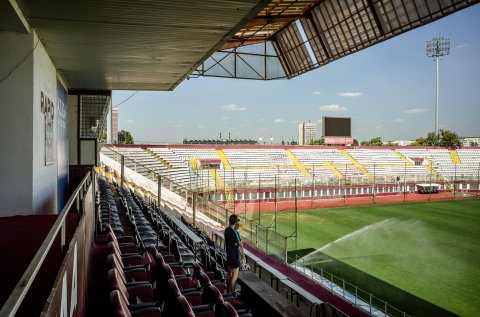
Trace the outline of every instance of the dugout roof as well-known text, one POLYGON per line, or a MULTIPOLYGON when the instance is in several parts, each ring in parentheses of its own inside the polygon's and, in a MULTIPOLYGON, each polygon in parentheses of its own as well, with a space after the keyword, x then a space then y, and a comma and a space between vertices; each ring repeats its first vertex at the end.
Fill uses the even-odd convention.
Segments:
POLYGON ((75 1, 55 0, 1 0, 0 5, 0 30, 5 30, 25 33, 35 29, 55 66, 72 89, 93 89, 172 90, 188 76, 215 76, 237 78, 262 79, 290 78, 321 66, 342 57, 432 21, 479 2, 479 0, 323 0, 204 0, 200 1, 184 0, 167 1, 147 0, 141 1, 107 0, 102 1, 90 0, 75 1))

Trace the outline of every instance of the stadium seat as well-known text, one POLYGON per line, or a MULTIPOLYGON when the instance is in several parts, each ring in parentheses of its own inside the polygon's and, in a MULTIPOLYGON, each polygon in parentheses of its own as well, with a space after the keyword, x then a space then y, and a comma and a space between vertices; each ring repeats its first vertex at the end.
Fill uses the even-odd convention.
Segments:
POLYGON ((113 242, 109 242, 107 248, 108 246, 108 251, 110 255, 115 255, 121 260, 124 265, 124 266, 133 265, 138 265, 142 264, 145 256, 139 253, 122 253, 118 246, 114 243, 113 242))
POLYGON ((195 288, 185 289, 180 290, 175 280, 171 279, 170 278, 167 282, 171 292, 169 293, 171 294, 175 297, 177 297, 181 295, 185 296, 188 301, 192 306, 201 305, 202 303, 202 293, 199 289, 195 288))
POLYGON ((162 309, 159 307, 146 307, 137 309, 132 312, 128 306, 124 298, 118 290, 113 290, 110 294, 110 301, 113 311, 115 317, 130 317, 134 316, 143 317, 162 317, 162 309))
POLYGON ((188 302, 184 296, 180 295, 181 296, 177 297, 177 302, 179 305, 180 310, 179 311, 183 316, 194 317, 194 316, 199 317, 215 317, 215 305, 201 305, 193 306, 188 302))
POLYGON ((116 269, 120 275, 124 283, 128 283, 138 281, 147 281, 149 274, 148 270, 149 266, 142 265, 125 267, 120 262, 115 255, 108 255, 107 257, 108 269, 116 269))
POLYGON ((179 287, 179 288, 184 289, 188 289, 196 287, 197 283, 197 281, 188 275, 183 274, 177 275, 174 274, 172 270, 168 264, 164 264, 159 266, 161 277, 166 281, 168 281, 168 279, 174 279, 179 287))
POLYGON ((136 284, 128 287, 124 283, 117 270, 114 268, 108 271, 108 279, 112 290, 115 289, 119 290, 124 297, 126 302, 129 303, 131 298, 135 302, 137 298, 144 302, 153 302, 153 286, 149 283, 145 282, 136 284))

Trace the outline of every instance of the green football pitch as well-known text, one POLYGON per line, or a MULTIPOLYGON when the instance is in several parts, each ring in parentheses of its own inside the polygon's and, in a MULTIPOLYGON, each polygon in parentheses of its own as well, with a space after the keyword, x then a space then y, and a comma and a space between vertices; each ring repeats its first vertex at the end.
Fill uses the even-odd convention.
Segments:
MULTIPOLYGON (((298 211, 297 216, 298 235, 297 250, 309 249, 314 252, 305 256, 305 264, 312 265, 319 261, 319 254, 325 254, 416 296, 461 316, 479 316, 480 309, 480 200, 464 200, 421 203, 411 203, 395 205, 382 205, 319 209, 298 211)), ((287 235, 294 231, 295 212, 277 212, 277 232, 287 235)), ((262 214, 262 225, 272 224, 272 214, 262 214)), ((295 246, 289 245, 290 251, 294 250, 295 246)))

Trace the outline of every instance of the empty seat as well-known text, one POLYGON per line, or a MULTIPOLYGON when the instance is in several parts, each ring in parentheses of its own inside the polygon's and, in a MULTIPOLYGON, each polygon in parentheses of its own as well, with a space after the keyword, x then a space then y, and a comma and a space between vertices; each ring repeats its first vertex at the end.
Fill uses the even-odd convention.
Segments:
POLYGON ((192 317, 215 317, 215 305, 203 305, 193 306, 187 301, 185 297, 181 295, 181 296, 177 297, 177 301, 179 309, 179 316, 192 317))
POLYGON ((124 298, 118 290, 113 290, 110 294, 110 301, 113 311, 115 317, 129 317, 133 316, 152 317, 162 317, 162 311, 160 307, 147 307, 139 308, 135 310, 131 311, 127 303, 124 298))

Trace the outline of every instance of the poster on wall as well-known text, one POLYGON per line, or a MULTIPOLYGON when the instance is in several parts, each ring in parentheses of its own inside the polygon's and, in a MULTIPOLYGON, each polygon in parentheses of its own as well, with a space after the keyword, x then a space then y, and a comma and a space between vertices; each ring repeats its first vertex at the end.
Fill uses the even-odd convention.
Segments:
POLYGON ((44 141, 45 163, 46 166, 53 164, 53 129, 54 109, 54 105, 50 98, 41 90, 41 111, 44 115, 45 135, 44 141))
POLYGON ((69 176, 68 147, 68 129, 67 106, 67 91, 62 84, 61 81, 57 79, 56 104, 57 116, 56 114, 57 134, 57 211, 60 212, 63 208, 68 198, 68 180, 69 176))

